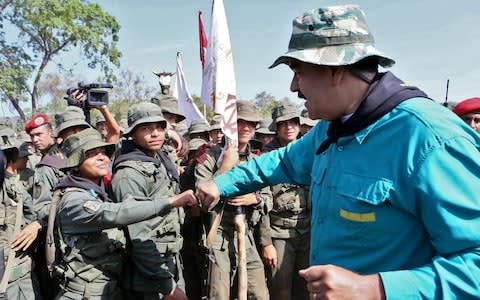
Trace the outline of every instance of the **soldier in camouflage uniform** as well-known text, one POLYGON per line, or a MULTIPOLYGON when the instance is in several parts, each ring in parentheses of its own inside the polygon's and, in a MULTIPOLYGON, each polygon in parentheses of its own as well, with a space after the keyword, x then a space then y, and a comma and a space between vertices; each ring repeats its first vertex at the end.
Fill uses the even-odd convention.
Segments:
MULTIPOLYGON (((219 211, 223 209, 223 214, 212 245, 212 252, 214 259, 210 273, 210 299, 234 299, 237 295, 235 279, 237 268, 237 258, 238 251, 236 243, 236 236, 234 218, 236 207, 243 206, 246 210, 246 255, 247 261, 248 295, 249 299, 268 299, 268 292, 266 287, 264 267, 255 245, 252 229, 259 221, 264 202, 271 195, 267 194, 253 193, 238 197, 226 199, 226 203, 217 201, 205 208, 209 211, 219 211)), ((261 118, 256 114, 254 105, 247 101, 237 100, 238 150, 233 146, 222 155, 222 147, 218 145, 209 149, 203 154, 199 153, 197 157, 197 165, 195 169, 195 180, 197 184, 229 169, 241 161, 249 160, 256 155, 250 152, 249 142, 255 133, 255 129, 261 118), (219 164, 221 154, 224 160, 219 164)))
MULTIPOLYGON (((154 198, 172 196, 178 193, 178 174, 174 165, 162 148, 164 142, 167 123, 163 116, 160 108, 153 103, 139 103, 130 108, 128 114, 128 128, 124 134, 130 138, 122 144, 121 153, 114 162, 111 188, 116 199, 122 199, 129 194, 145 201, 150 201, 154 198)), ((182 246, 182 238, 180 234, 180 227, 183 220, 183 209, 171 209, 167 215, 127 226, 128 272, 124 272, 123 287, 128 290, 129 299, 186 299, 184 285, 179 257, 179 252, 182 246)))
POLYGON ((102 176, 107 175, 111 155, 114 151, 116 145, 104 143, 101 135, 95 129, 86 129, 65 139, 63 146, 64 152, 67 157, 64 168, 69 171, 67 176, 54 188, 60 197, 56 212, 56 230, 54 230, 58 246, 59 255, 53 267, 53 275, 59 278, 61 290, 56 299, 122 299, 119 278, 124 266, 125 257, 124 252, 125 239, 122 231, 116 228, 168 213, 174 207, 197 203, 192 191, 186 192, 178 196, 153 198, 149 201, 135 201, 132 196, 119 203, 114 203, 109 198, 102 185, 102 176))
POLYGON ((210 128, 208 133, 209 133, 211 143, 216 144, 220 144, 224 135, 223 131, 221 130, 221 126, 222 116, 220 115, 215 115, 210 122, 210 128))
POLYGON ((190 140, 198 138, 205 140, 207 142, 209 142, 210 138, 209 137, 209 131, 210 127, 208 123, 207 123, 202 119, 198 119, 200 120, 196 120, 192 121, 188 129, 188 133, 189 137, 190 140))
MULTIPOLYGON (((273 202, 267 205, 269 213, 260 226, 260 243, 262 247, 262 254, 265 265, 269 267, 268 285, 271 299, 308 299, 308 293, 305 280, 298 275, 298 271, 308 267, 309 257, 310 231, 310 206, 308 194, 308 187, 291 184, 278 184, 271 187, 273 202)), ((271 131, 276 131, 277 135, 270 143, 264 146, 264 151, 268 152, 283 147, 296 140, 299 134, 299 126, 300 114, 295 106, 287 104, 280 104, 273 109, 272 114, 273 122, 270 127, 271 131)))
MULTIPOLYGON (((2 229, 0 232, 0 247, 2 250, 2 263, 10 261, 7 265, 4 275, 4 280, 8 280, 7 293, 9 299, 22 300, 41 299, 38 282, 36 276, 32 271, 33 264, 32 260, 31 253, 27 251, 31 243, 23 244, 15 237, 19 232, 20 228, 35 220, 35 216, 32 207, 32 200, 22 183, 18 180, 18 176, 16 166, 18 159, 19 150, 17 146, 9 145, 5 145, 1 147, 6 159, 5 178, 1 189, 0 218, 0 224, 2 229)), ((33 240, 37 237, 38 229, 32 228, 33 240)), ((11 139, 10 143, 15 143, 11 139)))

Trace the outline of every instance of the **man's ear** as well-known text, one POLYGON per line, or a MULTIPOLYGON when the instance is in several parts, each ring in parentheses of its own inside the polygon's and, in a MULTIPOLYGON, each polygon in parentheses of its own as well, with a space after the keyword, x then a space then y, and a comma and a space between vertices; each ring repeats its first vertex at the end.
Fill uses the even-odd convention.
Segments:
POLYGON ((332 77, 332 84, 333 86, 337 86, 341 83, 344 78, 346 70, 346 68, 341 66, 337 67, 331 67, 332 77))

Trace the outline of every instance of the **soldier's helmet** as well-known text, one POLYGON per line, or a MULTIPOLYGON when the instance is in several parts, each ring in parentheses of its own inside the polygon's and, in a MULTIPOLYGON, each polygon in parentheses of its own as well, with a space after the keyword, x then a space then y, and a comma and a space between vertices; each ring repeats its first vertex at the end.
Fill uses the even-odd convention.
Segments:
POLYGON ((137 125, 148 123, 154 123, 161 122, 164 128, 166 127, 166 121, 163 116, 162 111, 160 107, 152 103, 146 102, 142 102, 131 106, 128 112, 127 119, 129 127, 126 129, 124 135, 128 136, 137 125))
POLYGON ((278 105, 272 110, 272 117, 273 121, 269 127, 270 131, 276 131, 277 129, 277 124, 280 122, 293 119, 297 119, 298 122, 300 122, 300 114, 297 108, 293 105, 286 103, 282 103, 278 105))
POLYGON ((293 20, 293 29, 287 53, 279 57, 270 67, 271 68, 283 63, 289 65, 292 59, 312 64, 330 66, 341 66, 354 64, 368 57, 373 57, 377 58, 378 64, 384 67, 390 67, 396 62, 383 54, 375 48, 374 38, 367 25, 364 12, 356 5, 340 5, 316 9, 308 11, 293 20))
POLYGON ((54 136, 57 137, 61 134, 61 132, 69 128, 74 127, 82 127, 87 128, 92 127, 85 121, 85 115, 82 109, 76 106, 67 106, 61 111, 55 115, 55 123, 54 136))
POLYGON ((64 165, 61 169, 69 169, 80 165, 85 159, 85 155, 87 151, 97 148, 104 147, 106 151, 107 156, 111 157, 115 150, 115 144, 111 143, 104 143, 101 134, 96 130, 92 128, 88 128, 79 132, 68 137, 63 141, 62 148, 64 155, 65 153, 66 159, 64 165))

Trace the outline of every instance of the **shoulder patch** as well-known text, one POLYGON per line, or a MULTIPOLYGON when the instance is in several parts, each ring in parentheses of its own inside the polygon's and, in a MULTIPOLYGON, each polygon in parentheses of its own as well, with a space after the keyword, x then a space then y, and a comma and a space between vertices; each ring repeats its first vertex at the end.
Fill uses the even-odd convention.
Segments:
POLYGON ((100 208, 102 204, 103 203, 99 201, 89 200, 90 201, 86 201, 83 206, 88 212, 93 213, 97 212, 100 208))

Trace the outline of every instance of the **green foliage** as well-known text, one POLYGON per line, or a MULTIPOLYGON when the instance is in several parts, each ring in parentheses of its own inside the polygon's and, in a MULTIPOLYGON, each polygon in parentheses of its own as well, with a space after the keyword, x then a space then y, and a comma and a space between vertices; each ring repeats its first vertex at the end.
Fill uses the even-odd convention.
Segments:
POLYGON ((117 47, 120 27, 114 17, 103 11, 98 4, 80 0, 11 0, 2 11, 1 25, 8 23, 18 31, 18 38, 12 41, 6 41, 2 33, 0 40, 3 44, 0 59, 0 67, 6 65, 11 68, 10 72, 17 75, 17 79, 13 84, 18 87, 12 89, 4 80, 0 80, 0 90, 5 91, 10 91, 16 101, 26 94, 23 85, 33 77, 33 86, 29 86, 27 90, 31 97, 33 113, 37 110, 38 102, 38 88, 45 68, 50 61, 64 51, 69 51, 76 47, 80 49, 82 54, 87 60, 89 67, 100 69, 108 80, 113 80, 113 66, 119 66, 121 54, 117 47), (3 54, 4 46, 13 49, 25 49, 25 51, 8 51, 12 56, 13 61, 22 61, 26 63, 19 66, 10 64, 7 55, 3 54), (33 75, 32 70, 36 70, 33 75))

